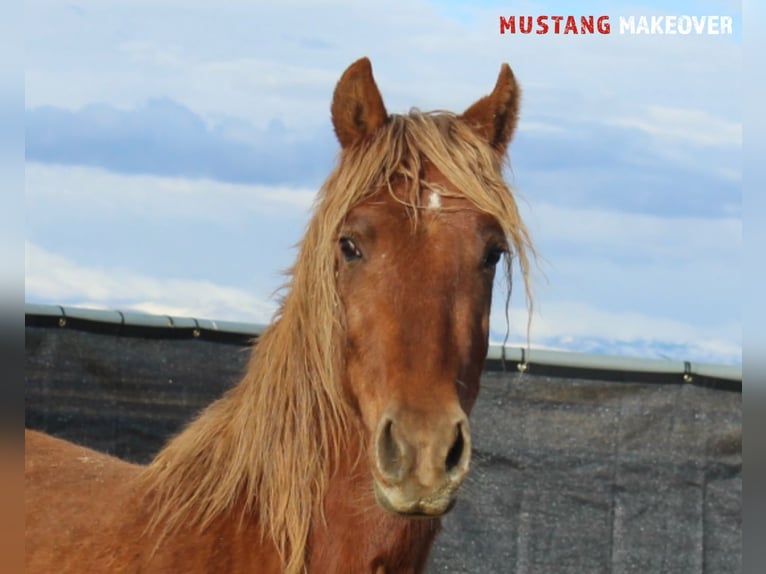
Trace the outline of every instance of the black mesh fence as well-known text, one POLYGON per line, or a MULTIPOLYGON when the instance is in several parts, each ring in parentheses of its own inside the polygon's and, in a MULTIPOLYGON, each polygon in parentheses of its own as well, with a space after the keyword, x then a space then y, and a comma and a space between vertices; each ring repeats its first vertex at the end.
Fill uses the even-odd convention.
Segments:
MULTIPOLYGON (((556 369, 555 376, 533 365, 522 375, 510 364, 505 372, 491 363, 483 376, 481 396, 471 416, 474 455, 471 473, 455 509, 447 516, 431 557, 429 572, 548 574, 635 573, 732 573, 741 571, 742 502, 741 385, 697 378, 692 384, 682 383, 680 377, 645 377, 623 373, 580 372, 556 369)), ((188 333, 155 329, 79 328, 75 323, 61 329, 48 318, 26 317, 26 425, 132 461, 146 462, 181 425, 239 379, 250 353, 243 336, 192 336, 188 333)))

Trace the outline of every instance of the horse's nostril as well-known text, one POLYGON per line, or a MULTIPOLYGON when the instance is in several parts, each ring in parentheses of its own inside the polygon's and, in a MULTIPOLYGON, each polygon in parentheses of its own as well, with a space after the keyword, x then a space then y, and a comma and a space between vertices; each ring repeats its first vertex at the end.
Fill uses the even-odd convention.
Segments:
POLYGON ((394 422, 390 419, 384 423, 378 438, 378 462, 380 470, 386 479, 395 480, 400 479, 401 469, 401 454, 399 446, 394 436, 393 426, 394 422))
POLYGON ((446 471, 450 472, 458 466, 462 459, 465 446, 465 440, 464 438, 462 424, 458 423, 456 426, 456 437, 453 444, 447 454, 446 461, 446 471))

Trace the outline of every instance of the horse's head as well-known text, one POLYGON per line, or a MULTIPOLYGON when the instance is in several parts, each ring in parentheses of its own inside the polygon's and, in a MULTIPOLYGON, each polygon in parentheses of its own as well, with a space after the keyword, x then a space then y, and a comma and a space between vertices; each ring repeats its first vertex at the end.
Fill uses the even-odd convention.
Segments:
POLYGON ((450 145, 470 131, 470 153, 491 157, 495 178, 499 178, 504 153, 516 123, 519 91, 509 67, 504 64, 494 91, 471 106, 462 116, 450 116, 436 132, 444 140, 430 151, 430 143, 416 143, 417 134, 390 125, 404 119, 387 115, 368 60, 362 59, 347 69, 336 87, 332 108, 333 124, 344 154, 354 153, 358 161, 374 161, 375 138, 386 137, 389 148, 398 137, 403 150, 400 165, 391 166, 383 184, 376 182, 362 200, 353 205, 338 230, 336 259, 337 287, 344 313, 345 339, 344 358, 347 390, 363 421, 377 502, 386 510, 406 516, 437 516, 449 511, 467 472, 472 451, 468 415, 476 399, 487 346, 493 281, 498 260, 509 251, 508 230, 488 208, 479 206, 460 186, 487 187, 483 175, 464 168, 461 173, 447 173, 439 166, 451 163, 439 155, 459 154, 450 145), (408 157, 406 150, 416 148, 416 153, 408 157))

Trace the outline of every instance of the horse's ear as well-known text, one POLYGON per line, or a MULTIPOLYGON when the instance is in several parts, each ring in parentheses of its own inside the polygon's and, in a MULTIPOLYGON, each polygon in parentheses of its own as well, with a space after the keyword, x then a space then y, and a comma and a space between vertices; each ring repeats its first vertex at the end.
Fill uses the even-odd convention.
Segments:
POLYGON ((494 148, 501 154, 504 154, 511 139, 517 123, 520 97, 520 89, 508 63, 503 63, 495 87, 492 93, 478 100, 463 113, 462 118, 468 123, 494 148))
POLYGON ((335 89, 331 110, 333 126, 342 148, 346 148, 357 142, 370 137, 386 122, 388 115, 384 106, 382 98, 373 77, 371 64, 368 58, 362 58, 348 67, 341 77, 335 89))

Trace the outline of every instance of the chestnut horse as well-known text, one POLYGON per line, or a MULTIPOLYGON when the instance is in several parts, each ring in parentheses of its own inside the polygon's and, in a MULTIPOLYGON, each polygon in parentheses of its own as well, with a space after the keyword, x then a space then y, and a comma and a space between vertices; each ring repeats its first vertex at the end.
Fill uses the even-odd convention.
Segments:
POLYGON ((529 296, 528 257, 533 249, 513 196, 501 173, 507 149, 517 122, 519 90, 509 65, 503 64, 494 90, 459 115, 446 112, 388 115, 373 77, 369 60, 361 59, 345 70, 336 87, 331 108, 334 129, 342 149, 337 166, 323 185, 276 318, 256 343, 244 378, 167 444, 147 467, 135 465, 29 430, 26 435, 26 532, 27 572, 192 573, 199 572, 422 573, 442 515, 450 510, 470 465, 471 441, 467 417, 475 401, 488 342, 490 304, 495 269, 501 258, 509 281, 512 259, 517 259, 529 296))

